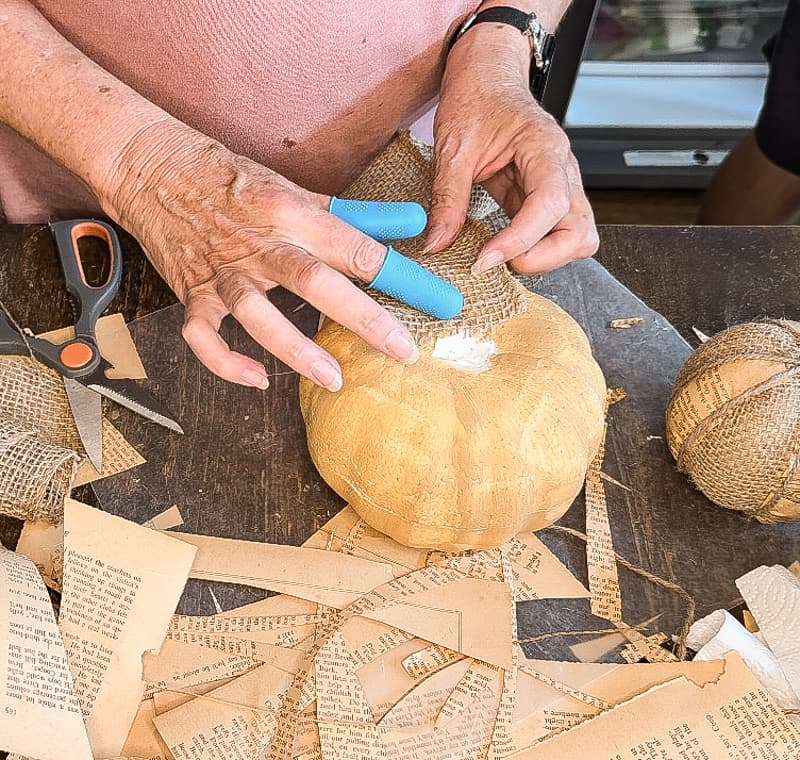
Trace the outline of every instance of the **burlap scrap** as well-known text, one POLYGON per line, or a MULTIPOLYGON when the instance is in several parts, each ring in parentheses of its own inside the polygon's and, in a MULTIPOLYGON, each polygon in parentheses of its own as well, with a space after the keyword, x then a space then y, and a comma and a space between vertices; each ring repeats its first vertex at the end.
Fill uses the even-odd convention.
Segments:
POLYGON ((778 502, 794 503, 800 511, 800 335, 796 324, 777 319, 735 325, 724 332, 724 341, 716 337, 700 346, 682 368, 675 382, 676 391, 712 368, 739 360, 764 360, 784 363, 786 368, 721 405, 687 435, 675 456, 679 469, 689 474, 695 484, 714 502, 750 515, 762 522, 769 523, 790 518, 772 513, 778 502))
POLYGON ((0 360, 0 513, 25 520, 45 519, 52 522, 61 518, 64 502, 76 473, 82 447, 72 417, 63 383, 59 375, 30 358, 2 356, 0 360))
MULTIPOLYGON (((418 342, 427 343, 440 336, 461 333, 479 336, 487 334, 492 327, 526 310, 525 289, 518 284, 506 267, 499 267, 480 275, 472 275, 471 267, 487 240, 508 223, 507 217, 488 193, 478 186, 474 186, 466 223, 454 242, 441 253, 423 255, 424 240, 423 236, 391 242, 398 251, 417 261, 461 290, 464 297, 464 309, 458 317, 444 321, 430 317, 375 291, 369 291, 373 297, 407 326, 418 342)), ((370 165, 347 190, 343 197, 367 200, 414 201, 429 209, 433 172, 429 152, 406 133, 401 133, 370 165)))

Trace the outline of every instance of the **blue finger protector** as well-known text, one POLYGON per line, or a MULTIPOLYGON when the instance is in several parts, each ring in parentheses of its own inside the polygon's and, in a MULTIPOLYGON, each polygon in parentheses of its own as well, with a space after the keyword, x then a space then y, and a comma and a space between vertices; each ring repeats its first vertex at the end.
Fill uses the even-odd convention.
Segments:
POLYGON ((430 271, 389 246, 387 250, 387 255, 380 270, 369 286, 428 315, 440 319, 451 319, 461 312, 464 302, 462 293, 455 287, 430 271))
POLYGON ((332 197, 329 207, 330 213, 377 240, 392 240, 408 238, 418 235, 424 230, 427 223, 427 214, 420 204, 412 202, 386 202, 342 199, 332 197))

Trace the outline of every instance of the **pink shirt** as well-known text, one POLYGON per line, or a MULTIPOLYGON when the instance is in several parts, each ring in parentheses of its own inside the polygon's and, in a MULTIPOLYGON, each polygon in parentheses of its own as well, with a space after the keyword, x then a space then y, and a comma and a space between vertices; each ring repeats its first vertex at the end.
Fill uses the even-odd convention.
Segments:
MULTIPOLYGON (((33 2, 63 35, 96 62, 173 115, 231 148, 264 164, 309 189, 329 193, 340 191, 389 140, 394 132, 422 113, 437 93, 443 62, 445 40, 457 22, 478 0, 330 0, 282 2, 261 0, 37 0, 33 2)), ((39 222, 55 217, 98 212, 97 203, 79 181, 5 126, 0 125, 0 201, 8 222, 39 222)))

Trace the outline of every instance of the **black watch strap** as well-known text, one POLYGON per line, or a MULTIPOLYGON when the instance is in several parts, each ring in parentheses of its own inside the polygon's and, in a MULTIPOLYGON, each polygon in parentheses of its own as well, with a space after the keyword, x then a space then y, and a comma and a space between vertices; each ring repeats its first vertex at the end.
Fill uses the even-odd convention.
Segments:
MULTIPOLYGON (((531 14, 516 8, 505 6, 499 6, 486 9, 473 14, 460 26, 452 36, 448 44, 448 53, 463 34, 478 23, 499 23, 509 25, 517 29, 527 37, 530 33, 531 14)), ((530 89, 537 101, 541 101, 544 91, 553 55, 555 44, 555 36, 542 30, 538 40, 541 56, 542 66, 537 65, 535 59, 531 59, 530 76, 530 89)))

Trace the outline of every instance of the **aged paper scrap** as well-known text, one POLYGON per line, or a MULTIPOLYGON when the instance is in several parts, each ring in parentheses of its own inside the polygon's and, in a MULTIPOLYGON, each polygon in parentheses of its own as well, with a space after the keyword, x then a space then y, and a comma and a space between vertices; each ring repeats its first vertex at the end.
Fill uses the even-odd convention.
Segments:
POLYGON ((172 760, 172 756, 153 723, 153 719, 156 714, 153 699, 146 699, 141 702, 121 753, 124 758, 145 758, 149 760, 172 760))
POLYGON ((258 757, 258 751, 269 744, 277 723, 274 715, 233 705, 203 697, 197 697, 190 702, 155 717, 153 721, 162 738, 176 760, 235 760, 258 757))
MULTIPOLYGON (((37 521, 25 521, 16 548, 17 553, 27 556, 36 564, 46 584, 55 591, 61 592, 63 565, 63 522, 52 524, 44 520, 37 521)), ((144 526, 157 529, 168 529, 181 525, 183 520, 177 507, 173 506, 144 523, 144 526)))
POLYGON ((507 584, 465 577, 422 590, 403 597, 402 601, 392 602, 376 610, 363 613, 364 617, 379 621, 408 632, 431 643, 438 644, 502 668, 511 667, 513 637, 509 612, 513 605, 507 584))
POLYGON ((182 525, 184 521, 179 509, 175 504, 167 509, 155 515, 151 518, 143 523, 144 526, 156 530, 168 530, 182 525))
POLYGON ((282 592, 341 609, 378 586, 394 578, 390 565, 327 551, 293 546, 245 541, 182 533, 169 534, 198 548, 190 578, 242 584, 282 592))
POLYGON ((751 571, 737 580, 736 584, 759 627, 760 634, 776 657, 795 694, 800 696, 800 579, 785 567, 776 565, 771 567, 762 566, 751 571))
POLYGON ((16 548, 17 553, 25 555, 33 561, 41 574, 45 584, 54 590, 60 592, 61 588, 63 571, 63 522, 52 524, 44 520, 25 521, 16 548))
POLYGON ((65 503, 64 591, 59 621, 74 681, 95 756, 110 757, 119 756, 143 695, 141 655, 147 650, 161 647, 170 620, 184 587, 195 552, 194 547, 152 530, 69 499, 65 503))
POLYGON ((554 760, 583 757, 590 746, 594 757, 617 760, 685 760, 690 757, 708 760, 749 760, 753 758, 769 758, 773 760, 795 760, 800 754, 800 736, 738 655, 732 654, 725 659, 725 672, 715 681, 700 687, 683 677, 655 687, 569 730, 521 752, 515 759, 554 760))
POLYGON ((725 667, 721 660, 710 662, 681 662, 625 665, 527 660, 519 672, 518 697, 511 734, 517 746, 525 747, 543 739, 552 733, 566 730, 655 686, 682 676, 700 686, 718 679, 725 667))
POLYGON ((91 760, 92 754, 72 680, 63 643, 56 624, 50 599, 36 567, 28 558, 0 547, 0 749, 43 760, 91 760))
POLYGON ((315 660, 316 674, 317 718, 322 755, 345 760, 370 757, 376 760, 385 760, 386 754, 374 718, 355 672, 355 664, 349 654, 342 636, 338 632, 332 634, 320 649, 315 660))

